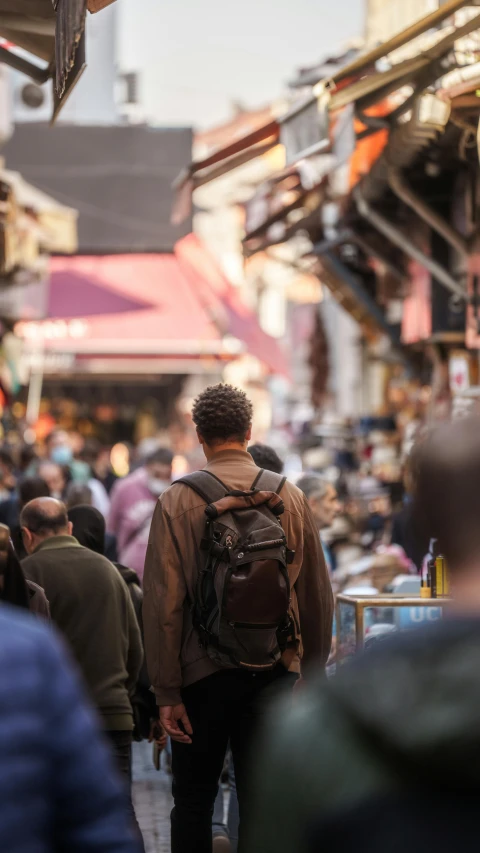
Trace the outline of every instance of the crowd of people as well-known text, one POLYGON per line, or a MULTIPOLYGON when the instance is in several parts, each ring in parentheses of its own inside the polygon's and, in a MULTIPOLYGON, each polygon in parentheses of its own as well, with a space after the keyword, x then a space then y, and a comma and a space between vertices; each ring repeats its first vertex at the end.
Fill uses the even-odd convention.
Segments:
MULTIPOLYGON (((206 463, 204 469, 175 479, 171 450, 157 446, 122 479, 116 476, 102 447, 75 454, 68 433, 58 428, 47 438, 44 454, 13 457, 5 447, 0 454, 0 673, 0 758, 6 807, 0 820, 0 847, 9 851, 141 851, 144 847, 131 796, 133 741, 153 739, 159 752, 170 740, 174 806, 171 818, 171 853, 267 853, 276 851, 351 850, 355 838, 373 851, 403 849, 415 834, 425 840, 439 816, 443 796, 452 803, 451 820, 469 838, 469 797, 476 787, 476 771, 465 766, 465 753, 476 748, 476 620, 478 585, 477 479, 480 472, 480 431, 468 420, 442 428, 420 442, 404 467, 405 491, 396 513, 385 511, 372 476, 360 476, 369 511, 359 511, 341 479, 317 470, 304 473, 295 484, 283 474, 283 462, 273 448, 252 443, 252 406, 244 392, 224 384, 208 388, 195 400, 192 415, 206 463), (333 591, 338 586, 346 548, 373 549, 393 542, 411 572, 419 572, 431 536, 439 538, 451 572, 454 607, 462 618, 374 650, 325 680, 325 669, 334 649, 333 591), (230 788, 228 820, 224 819, 222 777, 227 775, 230 788), (468 796, 457 799, 459 778, 468 796), (450 771, 443 772, 442 754, 450 771)), ((447 851, 448 831, 434 846, 447 851)))

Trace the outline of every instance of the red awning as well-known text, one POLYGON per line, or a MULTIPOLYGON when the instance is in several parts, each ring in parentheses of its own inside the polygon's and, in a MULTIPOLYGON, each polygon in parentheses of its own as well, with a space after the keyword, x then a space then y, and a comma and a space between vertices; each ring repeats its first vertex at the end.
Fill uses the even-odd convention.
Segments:
MULTIPOLYGON (((65 258, 52 258, 51 263, 47 315, 51 319, 68 319, 101 315, 111 315, 132 311, 151 309, 155 307, 150 301, 141 300, 120 294, 101 278, 97 278, 91 271, 87 274, 80 268, 86 265, 76 263, 73 269, 71 264, 65 264, 65 258)), ((75 260, 83 261, 83 257, 75 260)))
POLYGON ((51 259, 51 288, 49 304, 49 318, 46 322, 18 324, 19 333, 28 340, 37 342, 41 337, 47 351, 85 356, 114 356, 176 358, 211 356, 230 359, 247 350, 261 360, 274 373, 288 374, 287 364, 277 342, 261 330, 256 317, 243 303, 235 287, 226 279, 198 240, 192 235, 178 244, 175 255, 130 255, 57 257, 51 259))
POLYGON ((72 300, 76 319, 82 320, 73 339, 52 333, 52 337, 47 339, 48 349, 93 354, 168 354, 189 355, 221 351, 221 335, 199 300, 191 283, 182 271, 175 255, 127 255, 58 257, 50 259, 53 282, 51 324, 53 328, 56 317, 73 318, 67 311, 68 301, 72 300), (66 299, 60 302, 59 283, 64 290, 66 299))
POLYGON ((175 245, 175 253, 184 272, 190 279, 205 307, 222 324, 224 331, 245 343, 249 353, 261 361, 274 373, 289 377, 290 373, 287 359, 277 340, 263 331, 256 316, 241 298, 238 288, 231 284, 221 270, 216 261, 205 248, 196 235, 190 234, 175 245))

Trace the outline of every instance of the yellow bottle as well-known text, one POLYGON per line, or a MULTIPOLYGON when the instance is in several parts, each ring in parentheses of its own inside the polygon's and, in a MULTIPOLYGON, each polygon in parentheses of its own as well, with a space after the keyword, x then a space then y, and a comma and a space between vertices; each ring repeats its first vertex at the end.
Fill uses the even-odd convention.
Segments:
POLYGON ((447 597, 449 594, 449 582, 446 561, 443 556, 440 555, 435 558, 435 597, 447 597))

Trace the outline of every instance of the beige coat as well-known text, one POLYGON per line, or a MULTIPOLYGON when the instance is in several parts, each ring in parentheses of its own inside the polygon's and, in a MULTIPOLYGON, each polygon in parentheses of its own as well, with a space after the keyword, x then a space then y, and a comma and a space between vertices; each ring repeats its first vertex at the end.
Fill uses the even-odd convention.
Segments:
MULTIPOLYGON (((218 669, 201 646, 191 620, 189 602, 193 601, 200 564, 203 556, 200 546, 205 527, 205 504, 197 494, 186 485, 179 483, 171 486, 160 498, 153 518, 145 567, 143 608, 146 656, 149 674, 159 705, 172 705, 181 702, 180 689, 213 673, 218 669)), ((284 662, 292 671, 300 671, 300 658, 305 665, 313 661, 324 665, 330 652, 333 611, 333 600, 330 582, 318 533, 308 504, 302 492, 287 481, 281 493, 285 508, 281 521, 287 538, 288 547, 296 553, 289 569, 292 590, 292 609, 301 635, 297 651, 286 650, 284 662)), ((259 471, 249 453, 229 449, 216 454, 205 467, 231 489, 247 489, 251 487, 259 471)))

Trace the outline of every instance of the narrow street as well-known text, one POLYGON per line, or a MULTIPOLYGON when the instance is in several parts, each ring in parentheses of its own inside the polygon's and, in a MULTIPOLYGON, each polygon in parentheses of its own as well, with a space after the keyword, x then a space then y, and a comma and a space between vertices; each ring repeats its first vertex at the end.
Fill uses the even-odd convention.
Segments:
POLYGON ((171 776, 163 770, 157 772, 153 765, 151 744, 144 742, 134 745, 133 757, 134 791, 134 800, 137 817, 144 837, 146 853, 170 853, 170 823, 169 818, 171 807, 171 776))

